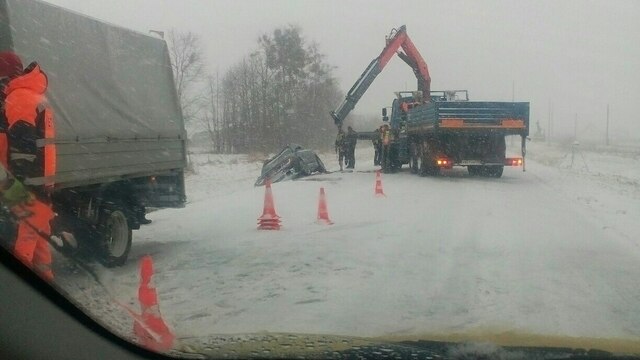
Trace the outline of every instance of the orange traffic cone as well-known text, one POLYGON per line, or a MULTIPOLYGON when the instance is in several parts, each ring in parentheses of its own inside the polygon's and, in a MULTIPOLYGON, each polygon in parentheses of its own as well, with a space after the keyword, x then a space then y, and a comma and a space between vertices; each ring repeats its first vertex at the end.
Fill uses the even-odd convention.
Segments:
POLYGON ((271 186, 271 182, 268 178, 265 185, 265 193, 263 213, 258 219, 258 230, 279 230, 281 226, 280 217, 276 214, 272 192, 271 186))
POLYGON ((375 192, 375 196, 378 197, 384 197, 386 196, 383 191, 381 175, 381 171, 377 169, 376 173, 375 192))
POLYGON ((152 350, 159 351, 165 351, 172 348, 175 337, 162 318, 159 308, 157 293, 155 287, 150 283, 153 276, 153 262, 151 256, 147 255, 142 258, 140 265, 140 276, 141 278, 138 295, 141 311, 140 316, 134 316, 134 325, 133 329, 134 333, 142 345, 152 350))
POLYGON ((329 218, 326 200, 325 192, 323 187, 320 188, 320 193, 318 207, 317 219, 317 223, 325 225, 332 225, 333 223, 329 218))

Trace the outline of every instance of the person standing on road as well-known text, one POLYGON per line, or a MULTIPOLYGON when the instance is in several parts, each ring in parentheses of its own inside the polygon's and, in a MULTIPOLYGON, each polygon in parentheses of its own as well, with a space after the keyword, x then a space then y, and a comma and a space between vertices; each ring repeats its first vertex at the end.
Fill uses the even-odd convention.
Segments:
POLYGON ((381 133, 382 125, 374 130, 374 135, 372 141, 374 148, 374 166, 376 166, 380 165, 380 161, 382 149, 382 144, 381 133))
POLYGON ((388 171, 390 168, 390 152, 391 146, 392 136, 390 128, 388 124, 384 124, 381 131, 381 143, 382 149, 380 163, 383 171, 388 171))
POLYGON ((350 125, 347 130, 346 138, 347 148, 347 169, 355 169, 355 150, 357 142, 357 131, 356 133, 350 125))
POLYGON ((13 52, 1 52, 0 57, 0 104, 2 108, 0 112, 0 161, 2 168, 2 181, 0 201, 5 208, 9 208, 11 215, 17 222, 17 230, 13 247, 14 255, 46 280, 52 281, 54 277, 51 267, 52 257, 48 239, 51 234, 51 221, 54 217, 47 186, 43 186, 35 192, 28 191, 22 184, 24 179, 34 177, 45 177, 55 175, 55 149, 52 145, 36 146, 36 139, 52 137, 53 127, 52 110, 47 106, 45 94, 48 84, 47 77, 36 62, 31 63, 24 71, 20 58, 13 52))
POLYGON ((347 147, 345 134, 341 127, 338 127, 338 132, 335 143, 335 150, 338 155, 338 159, 340 168, 340 171, 343 171, 343 161, 347 160, 346 151, 347 147))

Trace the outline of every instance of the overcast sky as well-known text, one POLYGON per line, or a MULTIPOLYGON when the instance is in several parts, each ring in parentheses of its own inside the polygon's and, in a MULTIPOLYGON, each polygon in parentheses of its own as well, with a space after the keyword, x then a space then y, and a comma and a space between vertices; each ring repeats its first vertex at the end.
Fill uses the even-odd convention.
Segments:
MULTIPOLYGON (((202 37, 210 73, 223 72, 255 48, 258 36, 277 27, 292 24, 300 26, 306 39, 316 41, 329 62, 337 67, 336 74, 345 93, 368 64, 384 48, 384 38, 392 28, 406 24, 408 33, 428 64, 432 78, 432 89, 468 89, 472 100, 511 101, 514 86, 516 101, 531 102, 532 130, 536 121, 547 128, 549 102, 553 103, 555 133, 573 134, 574 118, 577 113, 579 138, 604 138, 607 103, 611 108, 611 132, 613 136, 630 136, 640 140, 640 1, 501 1, 461 0, 431 1, 327 0, 323 1, 281 0, 275 1, 157 0, 46 0, 52 3, 125 27, 147 33, 149 29, 191 31, 202 37)), ((395 90, 415 89, 415 76, 399 58, 394 58, 355 108, 357 112, 377 114, 381 107, 390 104, 395 90)))

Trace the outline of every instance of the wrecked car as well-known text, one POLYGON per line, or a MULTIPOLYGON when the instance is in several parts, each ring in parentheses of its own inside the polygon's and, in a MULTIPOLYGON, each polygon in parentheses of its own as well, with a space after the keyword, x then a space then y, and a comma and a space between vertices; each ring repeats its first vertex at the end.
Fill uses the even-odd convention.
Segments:
POLYGON ((296 144, 291 144, 284 147, 278 154, 271 158, 264 161, 261 174, 255 182, 255 186, 261 186, 265 184, 266 179, 270 179, 272 183, 278 182, 284 180, 289 180, 317 173, 327 173, 326 168, 321 160, 315 152, 296 144))

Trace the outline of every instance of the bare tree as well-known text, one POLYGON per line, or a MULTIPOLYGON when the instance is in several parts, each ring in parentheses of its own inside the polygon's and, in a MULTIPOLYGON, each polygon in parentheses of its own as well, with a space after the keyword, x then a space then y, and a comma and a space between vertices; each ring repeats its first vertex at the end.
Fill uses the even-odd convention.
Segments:
POLYGON ((203 106, 204 111, 203 115, 199 117, 204 128, 208 135, 212 151, 215 153, 222 153, 225 147, 224 143, 225 139, 223 132, 224 127, 223 118, 221 112, 221 105, 220 100, 221 97, 220 80, 217 72, 216 76, 210 75, 207 78, 206 88, 204 91, 206 95, 206 101, 203 106))
POLYGON ((194 119, 203 106, 201 92, 196 90, 200 85, 204 85, 205 72, 204 57, 199 36, 191 32, 182 33, 172 30, 168 33, 169 50, 177 93, 180 100, 185 121, 188 122, 194 119))
POLYGON ((271 152, 288 143, 297 143, 324 150, 330 148, 334 138, 334 125, 328 113, 341 100, 340 92, 332 74, 334 67, 326 63, 325 57, 314 43, 307 45, 298 28, 289 26, 261 36, 258 41, 258 48, 226 72, 219 90, 223 101, 220 127, 226 150, 234 152, 249 152, 254 151, 271 152))

